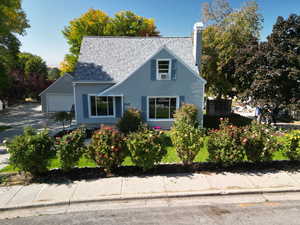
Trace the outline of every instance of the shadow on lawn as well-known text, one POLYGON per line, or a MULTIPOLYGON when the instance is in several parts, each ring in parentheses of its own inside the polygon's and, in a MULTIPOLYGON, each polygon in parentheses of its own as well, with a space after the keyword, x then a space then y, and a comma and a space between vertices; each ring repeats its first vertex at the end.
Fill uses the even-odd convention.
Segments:
POLYGON ((273 162, 255 163, 241 163, 233 166, 223 167, 214 163, 195 163, 190 166, 185 166, 181 164, 161 164, 156 166, 152 169, 144 172, 139 168, 135 166, 122 166, 116 169, 112 173, 108 174, 103 170, 105 169, 99 167, 95 168, 75 168, 68 172, 65 172, 60 169, 54 169, 49 171, 41 177, 32 178, 31 182, 35 183, 68 184, 75 181, 84 180, 88 180, 124 176, 137 176, 141 177, 158 175, 172 177, 186 176, 185 177, 193 176, 193 173, 205 174, 208 175, 216 173, 223 173, 227 172, 251 175, 256 175, 260 176, 269 173, 275 173, 281 171, 300 172, 300 161, 271 161, 273 162))

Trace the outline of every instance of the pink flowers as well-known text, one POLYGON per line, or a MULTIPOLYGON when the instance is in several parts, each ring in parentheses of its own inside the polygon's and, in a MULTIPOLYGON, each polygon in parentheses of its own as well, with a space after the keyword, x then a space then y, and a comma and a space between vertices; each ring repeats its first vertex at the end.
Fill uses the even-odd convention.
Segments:
POLYGON ((247 137, 246 139, 245 137, 242 141, 243 144, 246 144, 248 141, 247 137))

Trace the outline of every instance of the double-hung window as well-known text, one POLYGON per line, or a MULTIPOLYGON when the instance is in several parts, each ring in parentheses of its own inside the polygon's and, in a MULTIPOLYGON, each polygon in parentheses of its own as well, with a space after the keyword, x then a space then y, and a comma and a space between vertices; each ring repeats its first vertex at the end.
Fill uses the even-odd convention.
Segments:
POLYGON ((90 116, 93 117, 110 117, 114 116, 114 99, 113 97, 105 96, 103 97, 90 95, 89 98, 90 116))
POLYGON ((175 112, 178 107, 178 98, 176 97, 149 97, 148 100, 148 116, 149 120, 173 120, 174 117, 173 116, 175 112))
POLYGON ((157 80, 170 80, 171 78, 171 60, 169 59, 158 59, 157 62, 157 80))

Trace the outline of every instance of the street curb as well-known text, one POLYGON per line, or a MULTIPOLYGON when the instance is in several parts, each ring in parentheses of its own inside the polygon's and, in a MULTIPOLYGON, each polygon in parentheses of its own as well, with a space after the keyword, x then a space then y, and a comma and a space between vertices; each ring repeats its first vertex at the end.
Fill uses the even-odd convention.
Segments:
POLYGON ((74 204, 95 203, 107 202, 128 201, 146 200, 163 199, 182 198, 201 197, 226 196, 249 195, 267 194, 286 193, 293 193, 300 192, 300 188, 293 188, 279 189, 270 188, 266 189, 260 189, 236 190, 221 190, 205 192, 192 192, 162 193, 132 196, 131 197, 119 195, 117 196, 109 196, 95 199, 79 200, 74 200, 57 202, 38 204, 18 206, 4 207, 0 208, 0 212, 29 209, 49 207, 70 205, 74 204))

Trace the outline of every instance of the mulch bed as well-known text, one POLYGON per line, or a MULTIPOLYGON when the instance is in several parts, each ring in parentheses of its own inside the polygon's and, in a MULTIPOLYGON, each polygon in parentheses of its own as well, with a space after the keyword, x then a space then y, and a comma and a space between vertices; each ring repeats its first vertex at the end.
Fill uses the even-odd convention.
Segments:
MULTIPOLYGON (((72 129, 68 129, 60 131, 54 135, 55 139, 57 137, 61 137, 72 132, 73 131, 77 129, 78 128, 74 128, 72 129)), ((88 139, 92 137, 93 133, 97 130, 99 130, 99 128, 87 128, 85 129, 86 131, 86 138, 88 139)))

